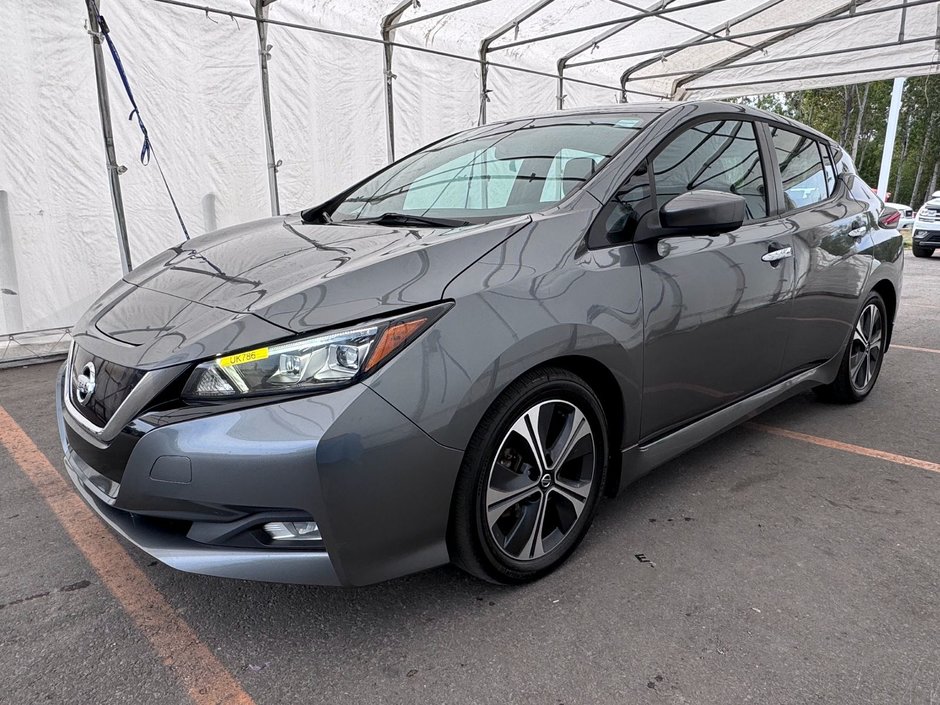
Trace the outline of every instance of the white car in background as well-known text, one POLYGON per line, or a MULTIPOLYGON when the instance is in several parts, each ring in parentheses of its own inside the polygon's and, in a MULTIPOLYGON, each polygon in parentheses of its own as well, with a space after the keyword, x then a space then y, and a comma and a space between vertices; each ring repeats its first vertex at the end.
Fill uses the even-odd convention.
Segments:
POLYGON ((898 229, 904 229, 912 226, 915 219, 914 212, 911 206, 897 203, 887 202, 886 201, 885 206, 893 208, 899 211, 901 215, 898 225, 898 229))
POLYGON ((917 212, 913 226, 912 241, 912 253, 917 257, 930 257, 936 249, 940 247, 940 191, 933 193, 931 197, 917 212))

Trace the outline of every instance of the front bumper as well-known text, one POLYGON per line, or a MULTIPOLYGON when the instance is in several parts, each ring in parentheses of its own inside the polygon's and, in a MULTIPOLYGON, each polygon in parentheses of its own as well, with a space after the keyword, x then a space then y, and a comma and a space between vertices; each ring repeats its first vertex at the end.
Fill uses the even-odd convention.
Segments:
POLYGON ((912 237, 913 243, 919 247, 926 249, 934 248, 932 249, 940 248, 940 223, 928 223, 915 221, 912 227, 912 237))
MULTIPOLYGON (((215 576, 277 582, 329 585, 365 585, 447 563, 446 533, 452 492, 463 453, 438 444, 378 395, 362 384, 330 393, 208 415, 148 429, 135 442, 117 483, 101 474, 70 445, 69 436, 89 437, 63 406, 64 379, 61 371, 57 388, 57 416, 68 475, 87 504, 119 534, 156 559, 179 570, 215 576), (314 549, 253 544, 249 537, 266 521, 293 516, 311 518, 318 523, 323 541, 314 549), (166 457, 192 471, 167 478, 156 470, 166 467, 166 457)), ((108 453, 107 447, 95 451, 97 459, 108 453)))

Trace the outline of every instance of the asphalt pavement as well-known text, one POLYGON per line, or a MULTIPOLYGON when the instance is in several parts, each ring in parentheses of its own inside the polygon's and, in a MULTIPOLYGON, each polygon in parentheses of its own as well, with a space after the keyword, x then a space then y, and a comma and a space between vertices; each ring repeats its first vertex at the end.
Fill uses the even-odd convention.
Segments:
MULTIPOLYGON (((49 508, 59 501, 55 484, 37 488, 34 456, 16 456, 0 443, 0 703, 204 703, 220 674, 206 672, 206 688, 179 678, 186 664, 215 659, 240 690, 229 703, 449 703, 574 705, 578 703, 831 703, 940 704, 940 473, 928 467, 940 463, 940 255, 924 261, 908 255, 900 314, 878 386, 865 403, 849 407, 826 405, 810 394, 791 400, 756 419, 762 426, 806 435, 781 435, 753 425, 737 428, 683 456, 604 503, 586 542, 564 567, 536 584, 517 588, 493 587, 449 567, 366 588, 343 589, 261 584, 200 577, 173 571, 124 542, 132 570, 97 570, 49 508), (161 622, 146 622, 155 601, 168 606, 161 622), (163 625, 189 628, 168 636, 163 625), (155 591, 133 592, 146 583, 155 591)), ((0 371, 0 405, 60 474, 62 470, 52 390, 57 366, 48 364, 0 371)), ((107 530, 75 514, 87 531, 86 552, 114 541, 107 530)))

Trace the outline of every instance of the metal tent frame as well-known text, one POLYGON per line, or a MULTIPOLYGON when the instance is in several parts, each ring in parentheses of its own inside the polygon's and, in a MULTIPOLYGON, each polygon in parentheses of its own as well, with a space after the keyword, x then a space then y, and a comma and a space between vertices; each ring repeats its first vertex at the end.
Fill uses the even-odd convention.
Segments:
MULTIPOLYGON (((277 25, 383 45, 388 160, 395 160, 394 49, 416 51, 480 64, 479 123, 487 121, 487 104, 490 100, 489 71, 494 67, 553 78, 557 83, 556 106, 564 110, 566 81, 618 91, 625 103, 629 94, 658 99, 682 98, 684 86, 691 81, 714 72, 736 68, 760 66, 889 48, 927 41, 940 41, 940 25, 935 36, 904 39, 904 23, 907 10, 921 5, 938 4, 937 0, 902 0, 885 6, 865 8, 872 0, 852 0, 812 19, 733 33, 732 28, 761 14, 785 0, 770 0, 708 28, 701 28, 670 15, 683 11, 718 4, 726 0, 657 0, 645 8, 622 0, 607 0, 634 12, 619 18, 577 25, 566 29, 499 43, 506 35, 550 6, 556 0, 536 0, 481 40, 477 57, 396 41, 396 30, 489 3, 495 0, 468 0, 431 12, 405 18, 406 13, 420 9, 417 0, 401 0, 382 18, 378 37, 271 19, 265 10, 277 0, 252 0, 256 7, 254 15, 178 0, 150 0, 156 2, 255 22, 258 27, 266 143, 269 159, 269 186, 273 213, 277 213, 276 169, 267 81, 266 25, 277 25), (789 56, 739 63, 741 59, 759 52, 806 29, 828 23, 891 12, 900 12, 901 24, 898 41, 847 47, 798 56, 789 56), (575 59, 626 29, 649 18, 657 18, 699 32, 698 36, 676 44, 595 58, 575 59), (667 71, 642 75, 642 79, 678 77, 673 92, 667 95, 627 87, 637 73, 683 51, 715 43, 738 44, 744 49, 713 64, 691 71, 667 71), (554 74, 531 67, 493 61, 491 55, 496 52, 587 32, 601 30, 558 58, 554 74), (569 69, 645 57, 620 73, 618 87, 565 75, 569 69), (755 44, 747 44, 744 40, 770 34, 774 35, 755 44)), ((837 77, 866 73, 862 70, 803 75, 814 78, 837 77)), ((934 63, 897 64, 897 70, 921 68, 934 63)), ((729 88, 736 84, 719 84, 703 88, 729 88)), ((768 80, 767 86, 785 79, 768 80)), ((109 117, 102 114, 102 123, 109 117)))
MULTIPOLYGON (((529 0, 510 19, 480 38, 475 56, 399 40, 400 29, 459 13, 497 0, 465 0, 422 14, 417 0, 398 0, 381 19, 375 36, 271 18, 270 9, 278 0, 252 0, 244 13, 182 0, 149 0, 156 3, 254 23, 257 34, 267 176, 271 214, 279 214, 278 173, 270 95, 268 26, 282 27, 381 45, 384 51, 383 74, 388 161, 396 159, 395 130, 395 50, 410 51, 476 64, 479 68, 479 124, 485 124, 492 91, 489 81, 492 68, 551 78, 557 87, 554 104, 560 111, 566 108, 566 86, 573 83, 608 90, 625 103, 629 96, 657 99, 682 99, 694 92, 781 85, 793 80, 818 79, 836 84, 838 79, 863 77, 871 73, 921 73, 938 66, 938 61, 883 61, 876 67, 861 66, 845 70, 779 75, 771 79, 735 76, 738 69, 779 66, 794 62, 837 56, 857 56, 932 41, 940 53, 940 0, 885 0, 888 4, 873 5, 878 0, 849 0, 806 20, 734 30, 786 0, 767 0, 745 12, 728 13, 729 17, 702 27, 675 13, 718 5, 729 0, 598 0, 623 7, 623 15, 600 21, 577 22, 563 29, 519 37, 520 28, 547 11, 556 0, 529 0), (766 50, 817 26, 871 16, 891 17, 892 12, 900 18, 897 41, 878 41, 792 55, 768 56, 766 50), (652 18, 697 33, 682 41, 599 56, 586 56, 617 35, 652 18), (493 60, 497 54, 571 36, 572 45, 559 54, 548 71, 519 61, 493 60), (693 52, 709 45, 734 45, 741 49, 694 68, 655 70, 657 66, 684 52, 693 52), (927 5, 938 7, 937 30, 929 36, 904 36, 908 10, 927 5), (610 83, 571 75, 574 69, 609 67, 632 59, 637 60, 616 72, 617 80, 610 83), (646 87, 653 79, 671 79, 671 90, 657 92, 646 87), (715 74, 718 80, 705 84, 699 79, 715 74)), ((94 56, 99 113, 116 232, 123 271, 133 268, 119 176, 122 170, 115 154, 102 37, 96 31, 95 0, 86 0, 94 56)), ((888 126, 878 190, 883 194, 894 148, 892 137, 900 108, 901 83, 896 83, 888 116, 888 126)))

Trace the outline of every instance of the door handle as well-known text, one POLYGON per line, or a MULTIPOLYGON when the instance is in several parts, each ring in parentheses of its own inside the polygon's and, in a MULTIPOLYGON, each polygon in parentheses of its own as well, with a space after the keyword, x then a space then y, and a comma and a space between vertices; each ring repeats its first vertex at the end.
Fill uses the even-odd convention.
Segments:
POLYGON ((762 261, 771 263, 775 263, 781 260, 792 256, 792 247, 788 246, 782 248, 772 249, 761 257, 762 261))
POLYGON ((851 224, 851 228, 848 234, 854 239, 859 239, 865 236, 868 230, 865 220, 861 218, 856 218, 851 224))
POLYGON ((849 231, 849 236, 856 240, 864 237, 867 232, 867 228, 864 226, 858 226, 849 231))

